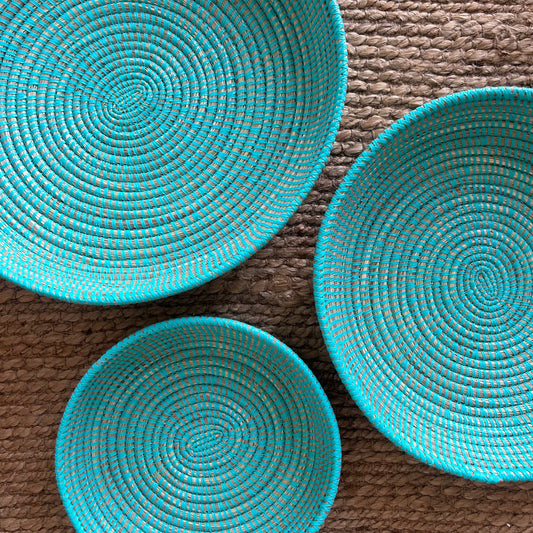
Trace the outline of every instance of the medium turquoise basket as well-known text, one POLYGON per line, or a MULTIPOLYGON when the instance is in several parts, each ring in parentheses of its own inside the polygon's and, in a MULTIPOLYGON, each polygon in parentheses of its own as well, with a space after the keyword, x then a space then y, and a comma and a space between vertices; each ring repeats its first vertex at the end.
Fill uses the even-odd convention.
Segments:
POLYGON ((395 443, 423 461, 458 475, 489 482, 533 479, 533 96, 531 89, 493 88, 459 93, 432 102, 412 112, 380 136, 357 161, 335 195, 320 232, 315 269, 315 292, 320 322, 332 359, 353 398, 376 426, 395 443))
POLYGON ((225 0, 58 0, 0 0, 0 275, 39 293, 75 302, 113 304, 151 300, 195 287, 238 265, 265 244, 291 216, 310 189, 325 162, 336 133, 344 101, 347 66, 343 24, 335 1, 225 0))
POLYGON ((81 380, 69 402, 61 422, 56 447, 56 474, 62 500, 78 533, 88 533, 132 531, 250 533, 318 532, 333 502, 337 490, 341 460, 340 440, 336 420, 325 393, 307 366, 293 351, 269 334, 239 322, 215 318, 184 318, 156 324, 132 335, 108 351, 81 380))

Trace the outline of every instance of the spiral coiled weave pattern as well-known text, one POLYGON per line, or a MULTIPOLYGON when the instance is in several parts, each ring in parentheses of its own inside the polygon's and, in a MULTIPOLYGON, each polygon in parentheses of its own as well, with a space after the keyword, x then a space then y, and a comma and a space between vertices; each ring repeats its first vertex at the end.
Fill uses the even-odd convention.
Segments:
POLYGON ((432 102, 412 112, 378 138, 356 164, 336 194, 321 230, 315 273, 315 284, 320 320, 331 355, 349 391, 371 420, 394 442, 426 462, 459 475, 486 481, 533 479, 533 176, 531 172, 533 153, 533 93, 530 89, 499 88, 464 92, 432 102))
POLYGON ((61 494, 72 522, 79 532, 139 531, 244 533, 249 532, 317 532, 335 498, 340 470, 340 440, 333 411, 319 383, 302 360, 284 344, 260 330, 235 321, 212 318, 187 318, 156 324, 137 333, 112 348, 85 375, 70 400, 61 423, 56 450, 56 473, 61 494))
POLYGON ((0 274, 37 292, 77 302, 123 303, 153 299, 194 287, 236 266, 267 242, 289 218, 312 186, 329 152, 340 119, 346 83, 345 41, 339 11, 334 1, 224 0, 60 0, 2 0, 0 10, 0 274))

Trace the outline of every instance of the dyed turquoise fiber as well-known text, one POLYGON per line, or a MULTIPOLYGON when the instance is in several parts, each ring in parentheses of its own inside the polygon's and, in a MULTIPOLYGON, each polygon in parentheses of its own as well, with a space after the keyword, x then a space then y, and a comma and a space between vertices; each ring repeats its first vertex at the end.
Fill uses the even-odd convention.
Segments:
POLYGON ((513 88, 491 88, 460 93, 431 102, 413 111, 381 135, 356 162, 333 199, 320 233, 315 270, 315 288, 319 317, 330 354, 351 395, 374 424, 395 443, 424 462, 458 475, 489 482, 533 479, 533 173, 533 90, 513 88))
POLYGON ((310 189, 325 162, 336 133, 344 102, 347 66, 343 27, 336 0, 147 0, 0 0, 0 275, 39 293, 75 302, 113 304, 151 300, 195 287, 235 267, 265 244, 291 216, 310 189))
POLYGON ((238 321, 206 317, 178 319, 153 325, 134 334, 109 350, 83 377, 68 404, 60 426, 56 449, 56 474, 61 496, 74 526, 79 533, 140 532, 302 533, 318 531, 334 501, 340 472, 341 452, 337 423, 327 397, 311 371, 291 349, 267 333, 238 321))

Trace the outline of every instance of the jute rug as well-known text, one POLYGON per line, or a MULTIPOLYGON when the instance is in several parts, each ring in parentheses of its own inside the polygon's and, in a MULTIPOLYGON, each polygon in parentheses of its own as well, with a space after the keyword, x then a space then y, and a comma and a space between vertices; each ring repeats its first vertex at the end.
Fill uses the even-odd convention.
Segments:
POLYGON ((110 308, 78 306, 52 301, 0 280, 0 532, 73 532, 57 491, 54 474, 54 442, 61 415, 74 387, 90 365, 112 345, 142 327, 169 318, 191 315, 214 315, 241 320, 269 331, 293 348, 313 369, 330 398, 339 422, 343 447, 343 469, 337 500, 323 528, 324 533, 343 532, 533 532, 533 482, 489 486, 453 477, 421 464, 393 446, 373 428, 351 400, 337 376, 326 351, 315 315, 312 287, 313 256, 319 225, 334 191, 356 157, 386 126, 429 99, 468 88, 503 85, 529 86, 533 81, 533 2, 500 0, 419 2, 406 0, 344 0, 341 4, 347 34, 350 64, 348 92, 343 122, 327 166, 306 201, 282 232, 265 248, 238 269, 194 291, 149 304, 110 308))

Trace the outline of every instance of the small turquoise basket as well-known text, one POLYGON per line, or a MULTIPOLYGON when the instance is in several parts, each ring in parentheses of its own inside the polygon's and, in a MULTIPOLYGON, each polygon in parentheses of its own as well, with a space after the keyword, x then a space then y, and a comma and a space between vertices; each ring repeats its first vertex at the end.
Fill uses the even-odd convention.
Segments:
POLYGON ((307 194, 326 161, 340 121, 346 86, 347 60, 341 16, 335 0, 190 0, 97 0, 0 0, 0 275, 27 288, 49 296, 80 303, 119 304, 151 300, 193 288, 233 268, 262 247, 283 226, 307 194))
POLYGON ((340 473, 341 451, 337 424, 327 397, 311 371, 295 353, 271 335, 242 323, 224 319, 206 317, 178 319, 153 325, 129 337, 108 351, 84 376, 69 401, 60 426, 56 447, 56 474, 62 500, 78 533, 103 533, 129 531, 252 533, 318 532, 335 498, 340 473))
POLYGON ((533 479, 533 90, 514 88, 494 88, 463 92, 434 101, 413 111, 380 136, 357 161, 335 195, 320 232, 315 269, 315 292, 320 323, 332 358, 350 394, 374 424, 396 444, 423 461, 457 475, 488 482, 533 479))

